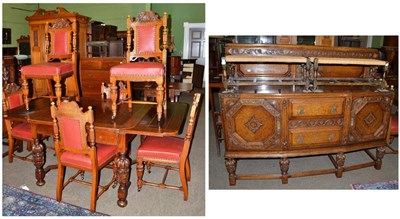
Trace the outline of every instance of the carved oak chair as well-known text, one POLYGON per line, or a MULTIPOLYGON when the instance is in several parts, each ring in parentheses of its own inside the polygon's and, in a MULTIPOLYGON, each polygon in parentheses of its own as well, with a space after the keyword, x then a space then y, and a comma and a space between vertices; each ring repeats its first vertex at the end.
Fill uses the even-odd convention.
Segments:
MULTIPOLYGON (((23 141, 27 141, 27 147, 28 151, 31 151, 33 142, 32 138, 31 129, 31 125, 27 122, 12 122, 14 123, 8 122, 4 123, 4 118, 3 120, 3 125, 7 126, 7 129, 11 130, 11 135, 8 135, 8 147, 9 145, 8 154, 4 153, 3 156, 4 157, 8 155, 8 162, 11 163, 13 162, 13 158, 17 158, 26 161, 33 161, 28 157, 32 154, 30 153, 24 157, 14 153, 16 149, 19 152, 23 152, 23 141)), ((3 113, 5 118, 7 115, 7 111, 22 105, 24 104, 23 99, 23 93, 21 89, 11 91, 9 90, 3 90, 3 113)))
POLYGON ((196 93, 194 96, 190 113, 189 121, 185 138, 173 137, 151 137, 149 136, 144 139, 137 150, 137 187, 139 192, 143 185, 155 186, 161 188, 177 189, 178 190, 183 191, 185 202, 188 198, 188 187, 187 183, 190 179, 191 175, 189 159, 189 154, 195 129, 198 114, 200 107, 198 107, 201 95, 200 93, 196 93), (164 168, 166 171, 163 179, 161 183, 154 183, 143 180, 144 166, 146 166, 149 173, 152 166, 164 168), (181 186, 166 185, 165 183, 169 170, 179 171, 181 186))
POLYGON ((55 83, 54 88, 58 106, 61 103, 62 89, 61 81, 68 77, 72 77, 74 85, 74 95, 77 101, 80 100, 77 75, 77 60, 78 56, 77 47, 77 25, 75 20, 71 22, 69 19, 61 18, 56 20, 52 23, 46 23, 45 28, 46 35, 45 36, 46 46, 44 56, 45 63, 42 63, 29 65, 21 67, 21 79, 23 80, 22 87, 24 91, 24 99, 27 111, 29 108, 29 90, 28 79, 47 79, 48 91, 52 93, 49 97, 54 99, 52 84, 52 79, 55 83))
POLYGON ((136 103, 157 104, 158 121, 161 120, 163 109, 165 112, 167 107, 166 100, 166 71, 167 49, 167 31, 167 14, 165 11, 161 19, 159 19, 158 15, 151 11, 143 11, 132 21, 130 16, 127 17, 127 48, 126 59, 127 63, 115 66, 110 69, 111 95, 112 105, 112 118, 115 119, 117 112, 117 101, 118 97, 117 90, 117 80, 127 81, 128 98, 132 99, 130 82, 139 82, 153 81, 157 83, 157 92, 156 103, 144 101, 124 101, 129 103, 129 108, 132 108, 132 103, 136 103), (133 58, 133 62, 131 62, 131 30, 133 30, 134 34, 133 58), (160 39, 162 39, 162 48, 160 51, 160 39))
POLYGON ((111 185, 116 183, 115 172, 113 168, 114 174, 110 182, 103 186, 99 185, 99 177, 100 171, 105 167, 112 168, 110 164, 115 158, 117 151, 117 145, 111 145, 95 143, 94 118, 92 107, 88 107, 88 110, 84 114, 76 102, 72 101, 70 102, 64 102, 57 108, 53 101, 51 105, 51 115, 53 119, 55 148, 58 162, 58 176, 56 190, 56 200, 61 202, 63 189, 71 182, 75 182, 87 185, 91 185, 91 194, 90 211, 94 212, 96 209, 96 204, 97 200, 111 185), (76 174, 69 178, 64 185, 64 176, 66 167, 74 168, 78 170, 76 174), (92 183, 83 181, 84 171, 92 171, 92 183), (75 178, 81 174, 82 180, 75 178), (101 191, 97 192, 100 187, 101 191))
POLYGON ((391 146, 390 145, 394 140, 394 138, 398 137, 398 131, 399 133, 398 126, 398 113, 391 115, 391 121, 389 141, 387 146, 389 150, 388 150, 384 153, 389 154, 398 154, 398 150, 395 149, 391 146))

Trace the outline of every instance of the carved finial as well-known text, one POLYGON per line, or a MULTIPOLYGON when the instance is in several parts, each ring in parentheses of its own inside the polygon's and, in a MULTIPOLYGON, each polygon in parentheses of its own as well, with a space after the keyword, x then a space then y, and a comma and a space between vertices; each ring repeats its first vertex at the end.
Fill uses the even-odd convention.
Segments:
POLYGON ((136 22, 153 22, 158 20, 159 18, 157 14, 155 12, 151 11, 143 11, 141 12, 140 12, 138 16, 135 19, 136 22))

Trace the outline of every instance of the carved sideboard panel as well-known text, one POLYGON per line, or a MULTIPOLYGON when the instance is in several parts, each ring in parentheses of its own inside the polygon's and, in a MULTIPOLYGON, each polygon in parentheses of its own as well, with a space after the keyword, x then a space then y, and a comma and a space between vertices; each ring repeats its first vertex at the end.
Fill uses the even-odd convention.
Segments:
POLYGON ((282 116, 280 100, 272 98, 270 99, 262 99, 252 98, 248 99, 232 98, 224 98, 222 105, 225 110, 225 120, 226 134, 228 137, 227 147, 231 150, 278 150, 280 149, 281 142, 282 116))

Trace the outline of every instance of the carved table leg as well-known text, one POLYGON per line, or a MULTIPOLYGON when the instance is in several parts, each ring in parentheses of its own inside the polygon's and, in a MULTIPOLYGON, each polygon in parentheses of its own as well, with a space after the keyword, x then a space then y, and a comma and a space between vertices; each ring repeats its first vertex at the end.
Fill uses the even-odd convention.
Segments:
POLYGON ((337 178, 341 178, 342 176, 343 171, 343 167, 345 160, 346 157, 344 153, 338 153, 336 156, 336 160, 337 166, 336 173, 335 173, 337 178))
POLYGON ((288 182, 288 177, 287 173, 289 169, 289 167, 290 161, 285 157, 286 158, 282 158, 279 162, 282 176, 282 184, 287 184, 288 182))
POLYGON ((129 177, 130 173, 130 162, 125 153, 118 153, 115 163, 116 167, 117 179, 119 184, 118 193, 118 198, 117 205, 121 207, 125 207, 127 204, 127 200, 126 200, 128 189, 130 185, 129 177))
POLYGON ((375 169, 379 170, 381 169, 382 161, 383 158, 385 153, 385 146, 379 146, 381 147, 377 147, 376 152, 376 158, 375 165, 375 169))
POLYGON ((232 186, 236 185, 236 177, 237 177, 236 173, 237 159, 231 158, 227 158, 226 160, 225 158, 225 163, 227 170, 229 174, 229 182, 230 186, 232 186))
POLYGON ((43 186, 45 183, 44 176, 45 178, 45 172, 43 168, 44 164, 44 148, 43 144, 40 143, 38 138, 33 138, 34 142, 32 150, 33 161, 36 168, 35 172, 36 180, 37 180, 36 184, 39 186, 43 186))

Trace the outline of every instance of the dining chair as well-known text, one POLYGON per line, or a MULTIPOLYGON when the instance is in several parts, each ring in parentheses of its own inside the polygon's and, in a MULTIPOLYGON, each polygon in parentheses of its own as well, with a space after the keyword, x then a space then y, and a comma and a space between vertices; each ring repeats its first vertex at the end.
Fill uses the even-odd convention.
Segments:
POLYGON ((44 62, 42 63, 23 66, 21 69, 21 78, 23 81, 22 86, 24 93, 24 100, 27 111, 29 109, 29 88, 28 79, 43 79, 47 80, 48 92, 52 94, 46 97, 53 98, 57 98, 57 104, 61 104, 62 88, 61 82, 68 77, 72 77, 75 98, 78 102, 80 100, 77 74, 77 60, 78 56, 77 45, 77 25, 76 20, 71 21, 64 18, 60 18, 51 23, 47 22, 45 26, 45 42, 44 62), (52 86, 52 81, 56 82, 55 83, 54 87, 55 97, 52 86))
POLYGON ((152 11, 143 11, 132 21, 130 16, 128 16, 126 21, 127 27, 127 40, 126 63, 121 65, 113 66, 110 70, 111 96, 112 104, 112 119, 115 119, 117 112, 118 89, 117 85, 117 81, 127 81, 127 87, 129 100, 123 102, 128 102, 130 108, 132 108, 132 103, 157 104, 157 118, 159 122, 162 117, 162 111, 166 112, 167 105, 166 100, 166 73, 168 28, 167 27, 167 14, 165 11, 161 19, 160 19, 158 15, 152 11), (157 83, 157 92, 156 103, 147 101, 133 101, 130 82, 145 82, 148 81, 153 81, 157 83), (133 52, 131 53, 132 29, 134 34, 133 41, 133 52))
POLYGON ((397 150, 390 145, 391 144, 393 143, 394 139, 394 138, 398 137, 399 130, 398 129, 398 113, 391 115, 391 123, 389 137, 389 141, 387 145, 388 150, 384 153, 389 154, 398 154, 398 150, 397 150))
POLYGON ((190 182, 191 174, 189 158, 189 154, 191 147, 199 111, 200 110, 199 103, 201 95, 199 92, 194 95, 188 124, 186 134, 184 138, 176 137, 156 137, 148 136, 143 140, 136 153, 137 159, 137 188, 139 192, 143 185, 147 185, 162 188, 176 189, 182 191, 184 195, 184 200, 188 201, 188 180, 190 182), (149 182, 143 179, 144 171, 146 166, 149 173, 152 166, 164 168, 166 171, 161 183, 157 183, 149 182), (181 186, 169 185, 165 184, 169 170, 179 171, 181 186))
POLYGON ((111 145, 96 143, 94 125, 94 115, 92 107, 89 106, 87 112, 82 112, 82 110, 75 101, 68 102, 64 101, 58 108, 53 101, 51 104, 51 115, 53 120, 55 148, 58 162, 58 175, 56 189, 56 200, 61 202, 63 189, 71 182, 75 182, 91 186, 91 192, 90 211, 93 212, 96 210, 96 204, 97 200, 112 184, 116 185, 115 169, 111 163, 115 158, 117 151, 117 145, 111 145), (104 167, 112 168, 114 173, 112 178, 105 186, 99 185, 100 176, 100 172, 104 167), (64 183, 64 176, 66 167, 77 169, 77 173, 70 177, 66 183, 64 183), (92 172, 92 183, 84 181, 84 172, 92 172), (80 174, 82 179, 76 179, 80 174), (99 193, 99 188, 101 189, 99 193))
POLYGON ((23 93, 21 89, 16 90, 3 90, 3 96, 2 100, 3 105, 3 125, 10 126, 6 128, 11 131, 11 135, 8 135, 8 153, 4 153, 3 156, 4 157, 8 155, 8 162, 11 163, 13 162, 13 158, 17 158, 26 161, 32 162, 32 159, 28 157, 30 157, 32 153, 28 153, 27 155, 23 156, 15 153, 15 151, 19 152, 23 152, 23 141, 27 142, 27 150, 31 151, 33 142, 31 131, 31 127, 30 123, 26 122, 21 122, 5 123, 4 118, 7 117, 7 111, 15 108, 24 104, 23 99, 23 93))

